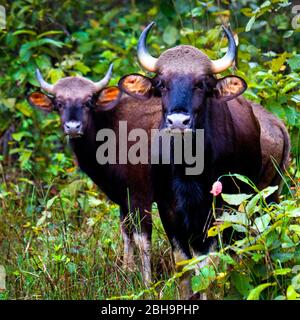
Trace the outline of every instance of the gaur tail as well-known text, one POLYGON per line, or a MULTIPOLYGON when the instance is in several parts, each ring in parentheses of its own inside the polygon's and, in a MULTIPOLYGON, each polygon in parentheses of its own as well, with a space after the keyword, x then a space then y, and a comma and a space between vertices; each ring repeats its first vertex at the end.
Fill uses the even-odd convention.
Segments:
POLYGON ((291 146, 290 137, 288 133, 286 128, 281 128, 282 134, 283 132, 284 140, 284 148, 282 157, 282 161, 280 169, 283 171, 288 167, 290 160, 290 154, 291 146))
POLYGON ((276 202, 279 202, 278 196, 281 192, 282 187, 283 183, 283 174, 284 172, 287 168, 289 164, 290 160, 290 152, 291 148, 290 137, 287 130, 284 126, 280 126, 280 129, 282 133, 284 140, 284 146, 282 154, 281 161, 278 168, 275 163, 273 163, 276 167, 277 173, 273 179, 271 185, 279 185, 279 189, 277 193, 277 197, 276 202))

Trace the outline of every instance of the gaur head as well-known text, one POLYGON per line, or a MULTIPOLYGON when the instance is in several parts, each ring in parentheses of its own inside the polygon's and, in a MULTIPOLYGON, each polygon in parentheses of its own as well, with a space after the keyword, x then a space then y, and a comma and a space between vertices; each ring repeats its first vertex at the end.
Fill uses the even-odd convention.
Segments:
POLYGON ((74 77, 66 77, 59 80, 54 84, 50 84, 45 81, 37 68, 36 73, 37 79, 40 84, 41 88, 45 93, 39 92, 33 92, 27 97, 30 104, 43 110, 48 111, 58 111, 64 132, 72 138, 77 138, 85 134, 91 119, 93 112, 112 110, 118 103, 122 92, 116 87, 109 87, 105 88, 111 78, 112 70, 112 64, 109 69, 103 79, 97 82, 92 81, 83 77, 78 76, 74 77))
POLYGON ((120 80, 119 87, 128 94, 137 98, 144 99, 148 98, 153 94, 161 97, 163 109, 163 120, 162 127, 182 130, 195 128, 195 123, 198 117, 205 108, 207 99, 211 98, 221 103, 232 99, 243 93, 246 88, 246 84, 244 80, 236 76, 229 76, 219 79, 213 75, 222 72, 232 65, 234 61, 236 53, 236 45, 235 40, 231 32, 227 28, 223 27, 229 42, 229 47, 224 57, 218 60, 212 60, 205 54, 193 46, 181 45, 167 50, 161 54, 159 58, 155 58, 150 55, 147 49, 146 42, 148 34, 154 23, 152 22, 141 34, 138 44, 138 58, 141 65, 147 70, 156 73, 155 77, 151 79, 138 74, 127 75, 120 80))

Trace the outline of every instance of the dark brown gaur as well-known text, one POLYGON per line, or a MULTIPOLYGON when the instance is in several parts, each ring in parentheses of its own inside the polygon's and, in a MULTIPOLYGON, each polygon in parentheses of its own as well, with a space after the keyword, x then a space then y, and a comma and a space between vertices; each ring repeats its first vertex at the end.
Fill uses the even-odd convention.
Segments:
MULTIPOLYGON (((157 58, 152 57, 147 50, 146 38, 154 23, 150 23, 141 34, 138 44, 138 58, 142 66, 148 71, 155 72, 155 76, 151 79, 141 75, 134 74, 123 77, 119 83, 119 87, 128 94, 144 100, 145 105, 151 96, 161 97, 162 107, 161 129, 193 130, 204 129, 204 170, 200 175, 189 176, 185 174, 186 165, 152 165, 155 196, 162 222, 171 244, 176 263, 209 252, 214 244, 203 230, 208 217, 213 199, 210 191, 213 184, 220 176, 230 173, 237 173, 247 176, 261 189, 267 186, 280 184, 281 178, 273 163, 277 163, 280 170, 284 171, 289 161, 290 141, 288 133, 283 123, 261 106, 245 99, 241 95, 247 88, 245 81, 238 76, 228 76, 218 79, 214 74, 224 71, 232 65, 236 55, 237 48, 231 31, 223 27, 229 42, 229 47, 224 57, 213 61, 205 54, 193 46, 182 45, 166 50, 157 58)), ((185 275, 180 284, 181 298, 188 298, 191 292, 189 275, 185 275)), ((235 193, 239 191, 231 178, 222 177, 222 181, 224 193, 235 193)), ((276 194, 269 201, 278 201, 278 194, 276 194)), ((250 191, 244 186, 240 186, 242 192, 250 191)), ((223 205, 219 198, 218 206, 223 205)))
MULTIPOLYGON (((120 206, 121 227, 124 244, 124 254, 123 263, 125 268, 131 270, 134 266, 134 241, 140 251, 141 256, 143 277, 146 284, 151 283, 151 268, 150 257, 152 224, 151 213, 151 208, 153 200, 152 184, 149 165, 139 164, 135 165, 127 164, 106 164, 100 165, 96 160, 96 152, 101 143, 96 141, 96 135, 99 130, 104 128, 111 129, 118 135, 119 121, 127 121, 128 131, 138 127, 150 132, 151 128, 159 122, 161 109, 159 99, 155 98, 148 100, 146 113, 139 101, 125 95, 121 96, 120 90, 116 87, 106 87, 111 76, 112 66, 101 81, 95 82, 79 76, 62 78, 53 85, 46 82, 38 69, 36 73, 41 88, 46 94, 39 92, 31 93, 28 98, 29 102, 34 106, 47 111, 55 110, 59 113, 63 130, 70 138, 70 143, 78 162, 79 166, 109 198, 120 206)), ((128 142, 129 149, 133 142, 128 142)), ((120 148, 117 139, 117 150, 120 148)))

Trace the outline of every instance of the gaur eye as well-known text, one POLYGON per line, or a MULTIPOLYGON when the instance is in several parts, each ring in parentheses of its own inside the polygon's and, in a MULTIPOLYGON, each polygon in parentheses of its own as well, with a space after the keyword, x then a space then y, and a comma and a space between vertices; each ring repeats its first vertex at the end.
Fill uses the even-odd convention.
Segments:
POLYGON ((203 81, 198 82, 194 87, 194 90, 198 90, 196 89, 203 90, 204 89, 204 85, 203 81))
POLYGON ((60 109, 63 108, 64 108, 64 104, 60 101, 56 101, 55 104, 56 108, 60 109))
POLYGON ((165 91, 168 90, 168 89, 164 83, 165 82, 160 81, 157 85, 157 87, 161 90, 165 91))
POLYGON ((92 108, 93 107, 93 103, 92 99, 89 100, 83 105, 88 108, 92 108))

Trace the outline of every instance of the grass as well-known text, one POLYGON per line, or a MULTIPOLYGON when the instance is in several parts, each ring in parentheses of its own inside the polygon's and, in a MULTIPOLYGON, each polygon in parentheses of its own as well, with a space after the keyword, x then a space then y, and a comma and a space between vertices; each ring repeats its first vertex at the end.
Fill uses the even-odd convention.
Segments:
MULTIPOLYGON (((0 195, 0 265, 5 266, 7 277, 6 285, 8 290, 0 294, 1 299, 103 299, 118 298, 135 295, 145 289, 142 280, 137 251, 135 259, 137 263, 137 268, 133 273, 124 272, 122 268, 123 243, 121 238, 118 207, 106 200, 88 178, 74 172, 64 181, 53 181, 52 185, 46 189, 42 184, 23 178, 16 178, 12 181, 3 183, 0 195), (60 185, 60 190, 55 189, 54 185, 60 185)), ((172 266, 171 250, 160 221, 157 210, 154 209, 153 218, 154 222, 153 243, 153 273, 155 282, 167 279, 172 273, 172 266)), ((177 295, 176 287, 164 291, 163 298, 170 299, 177 295)), ((143 293, 139 298, 158 298, 157 292, 151 291, 143 293)))
MULTIPOLYGON (((0 265, 4 266, 7 274, 5 291, 0 292, 0 299, 174 299, 179 299, 177 281, 181 273, 175 273, 170 246, 162 226, 156 207, 153 207, 152 272, 154 285, 149 289, 145 288, 142 280, 139 256, 137 252, 135 256, 136 268, 133 272, 125 272, 122 268, 123 245, 120 228, 118 207, 110 202, 85 175, 74 169, 56 177, 49 184, 29 174, 9 167, 0 167, 2 179, 0 186, 0 265)), ((239 195, 231 195, 223 211, 222 229, 218 230, 220 224, 211 228, 208 233, 219 240, 220 249, 210 255, 220 259, 220 264, 203 267, 200 273, 192 277, 192 285, 194 292, 204 292, 213 285, 213 292, 221 299, 300 299, 300 284, 299 261, 300 243, 299 211, 300 179, 289 176, 284 186, 285 191, 280 204, 266 204, 262 193, 259 197, 254 193, 250 198, 241 202, 238 209, 230 208, 230 204, 241 200, 239 195), (240 234, 239 240, 226 245, 222 241, 222 232, 223 228, 231 228, 240 234), (246 217, 249 221, 246 226, 244 221, 246 217)), ((196 268, 196 263, 207 256, 202 256, 183 263, 183 273, 196 268)))

